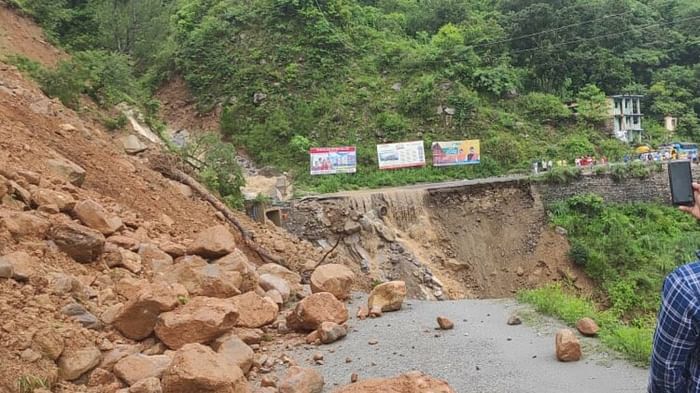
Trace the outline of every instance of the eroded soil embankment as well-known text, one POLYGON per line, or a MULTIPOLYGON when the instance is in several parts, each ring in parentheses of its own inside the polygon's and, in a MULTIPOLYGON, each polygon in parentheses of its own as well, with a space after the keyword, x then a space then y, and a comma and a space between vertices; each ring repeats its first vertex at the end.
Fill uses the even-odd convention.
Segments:
POLYGON ((591 283, 567 258, 569 247, 567 239, 548 226, 545 210, 526 182, 495 183, 444 189, 395 189, 383 192, 373 191, 328 199, 312 199, 296 203, 292 210, 289 230, 329 249, 338 244, 332 252, 344 254, 357 262, 356 269, 364 279, 361 285, 369 287, 373 282, 399 279, 407 281, 410 295, 417 298, 434 299, 487 298, 512 297, 515 291, 561 280, 573 281, 575 286, 588 292, 591 283))

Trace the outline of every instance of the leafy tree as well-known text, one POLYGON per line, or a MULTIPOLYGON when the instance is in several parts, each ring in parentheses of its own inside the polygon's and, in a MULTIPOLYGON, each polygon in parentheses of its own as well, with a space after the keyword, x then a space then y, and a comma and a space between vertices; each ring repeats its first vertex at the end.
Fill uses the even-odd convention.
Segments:
POLYGON ((559 98, 553 95, 544 93, 532 92, 522 97, 519 101, 525 113, 537 121, 545 123, 550 122, 556 123, 571 117, 571 111, 563 104, 559 98))
POLYGON ((579 92, 577 96, 578 112, 580 120, 587 124, 595 126, 598 125, 608 117, 608 106, 605 94, 596 85, 585 85, 579 92))

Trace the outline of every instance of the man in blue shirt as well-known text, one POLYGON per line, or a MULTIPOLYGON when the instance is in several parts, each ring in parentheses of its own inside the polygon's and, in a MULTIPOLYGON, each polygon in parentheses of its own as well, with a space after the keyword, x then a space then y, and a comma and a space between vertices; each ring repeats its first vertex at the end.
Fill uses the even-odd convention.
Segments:
MULTIPOLYGON (((679 268, 668 275, 664 282, 661 307, 659 312, 657 326, 654 338, 648 393, 700 393, 700 261, 679 268)), ((695 199, 695 204, 691 207, 681 206, 682 210, 700 220, 700 184, 693 184, 695 199)))

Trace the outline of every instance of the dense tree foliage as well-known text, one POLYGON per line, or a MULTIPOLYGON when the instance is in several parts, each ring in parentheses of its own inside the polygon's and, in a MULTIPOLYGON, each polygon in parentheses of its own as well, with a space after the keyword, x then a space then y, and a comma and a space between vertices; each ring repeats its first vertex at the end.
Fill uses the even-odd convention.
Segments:
POLYGON ((658 126, 665 114, 679 117, 679 139, 700 139, 700 28, 700 2, 694 0, 168 0, 12 0, 37 19, 58 42, 71 50, 111 52, 124 57, 144 86, 153 89, 176 72, 186 79, 203 113, 223 104, 221 130, 231 141, 246 148, 259 162, 294 170, 301 182, 323 190, 421 180, 494 174, 527 168, 533 159, 572 159, 574 154, 619 156, 624 147, 610 140, 601 127, 607 110, 603 96, 627 92, 643 94, 647 143, 659 143, 670 137, 658 126), (481 138, 485 157, 480 167, 420 171, 418 179, 403 172, 375 174, 374 143, 412 139, 435 140, 461 138, 481 138), (360 152, 360 175, 339 179, 311 179, 306 173, 307 162, 299 147, 356 144, 360 152), (578 100, 576 115, 564 104, 578 100))

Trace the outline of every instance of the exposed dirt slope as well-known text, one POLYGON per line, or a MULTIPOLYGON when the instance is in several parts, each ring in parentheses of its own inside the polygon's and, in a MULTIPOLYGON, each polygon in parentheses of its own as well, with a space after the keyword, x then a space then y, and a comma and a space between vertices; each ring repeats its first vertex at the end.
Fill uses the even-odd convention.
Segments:
POLYGON ((196 100, 190 93, 184 79, 179 76, 175 76, 164 84, 157 92, 156 96, 162 103, 161 115, 172 130, 176 131, 183 130, 187 130, 191 132, 204 131, 215 131, 219 129, 219 120, 221 112, 219 107, 214 108, 211 112, 204 114, 199 113, 196 104, 196 100))
MULTIPOLYGON (((54 384, 54 392, 112 392, 126 383, 109 372, 86 373, 69 383, 60 372, 62 360, 77 349, 98 348, 102 361, 116 348, 125 345, 137 352, 151 350, 162 353, 163 344, 152 336, 142 341, 129 340, 105 320, 105 312, 120 308, 158 275, 156 267, 126 251, 143 251, 139 246, 152 245, 157 249, 170 250, 176 257, 179 249, 187 249, 200 232, 217 224, 228 226, 244 258, 255 267, 264 263, 257 254, 244 246, 239 233, 225 222, 210 205, 196 197, 185 196, 171 181, 149 168, 148 156, 128 156, 117 139, 98 124, 46 97, 35 83, 28 80, 14 67, 0 61, 0 210, 0 271, 10 264, 14 270, 1 272, 0 281, 0 392, 18 392, 20 381, 31 382, 31 377, 54 384), (123 223, 116 232, 117 238, 107 241, 104 253, 96 256, 93 262, 80 263, 59 246, 54 230, 69 225, 85 224, 70 207, 60 212, 57 204, 41 206, 36 203, 36 196, 42 193, 58 193, 75 201, 93 201, 104 208, 109 216, 118 217, 123 223), (56 170, 51 160, 74 163, 85 170, 85 182, 72 184, 56 170), (78 304, 98 319, 99 328, 89 328, 76 321, 64 307, 78 304), (54 359, 42 352, 45 348, 39 343, 43 337, 50 337, 53 343, 61 343, 60 358, 54 359), (140 261, 136 269, 114 264, 114 254, 130 256, 140 261)), ((241 213, 236 213, 239 221, 254 235, 255 241, 292 268, 298 268, 312 260, 320 260, 323 254, 307 242, 301 241, 280 228, 258 225, 241 213)), ((1 41, 23 54, 51 65, 62 55, 60 51, 46 47, 40 39, 40 29, 0 7, 0 27, 6 34, 1 41)), ((102 237, 93 231, 89 235, 72 237, 69 241, 81 242, 102 237)), ((195 266, 198 259, 180 261, 195 266)))
POLYGON ((0 1, 0 58, 5 55, 17 54, 25 56, 30 59, 38 62, 45 66, 53 66, 61 59, 66 57, 65 53, 48 43, 44 36, 42 29, 27 19, 19 15, 13 10, 0 1))
POLYGON ((368 287, 372 282, 401 279, 407 282, 410 296, 426 299, 495 298, 510 297, 519 290, 562 280, 571 281, 579 289, 589 294, 593 285, 583 272, 568 259, 568 239, 547 226, 545 210, 539 201, 535 200, 527 184, 518 180, 508 182, 463 185, 447 190, 433 190, 418 188, 379 190, 301 201, 292 208, 289 226, 292 231, 307 239, 330 248, 338 243, 337 252, 356 261, 356 270, 368 287))

